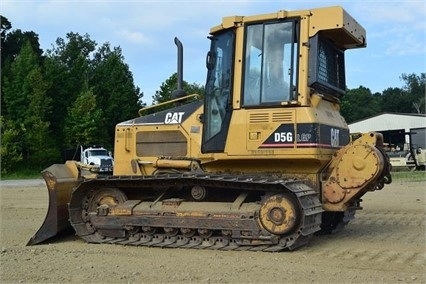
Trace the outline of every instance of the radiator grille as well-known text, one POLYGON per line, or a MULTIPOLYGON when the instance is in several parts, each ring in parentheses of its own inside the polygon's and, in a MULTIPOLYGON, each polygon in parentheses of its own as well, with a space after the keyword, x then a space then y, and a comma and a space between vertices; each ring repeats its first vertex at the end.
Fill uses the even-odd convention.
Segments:
POLYGON ((261 123, 282 122, 294 122, 294 112, 290 111, 285 111, 287 112, 271 112, 251 113, 249 115, 249 123, 261 123))
POLYGON ((144 132, 138 132, 136 136, 136 148, 137 156, 141 157, 144 156, 185 156, 187 153, 187 141, 184 135, 179 131, 148 131, 144 132))

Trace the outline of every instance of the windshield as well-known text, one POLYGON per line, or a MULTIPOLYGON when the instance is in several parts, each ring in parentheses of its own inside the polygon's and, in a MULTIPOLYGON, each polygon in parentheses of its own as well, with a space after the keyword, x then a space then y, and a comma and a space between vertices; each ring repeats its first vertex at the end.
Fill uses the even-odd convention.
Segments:
POLYGON ((100 149, 98 150, 89 150, 88 153, 89 156, 107 156, 108 154, 109 153, 105 150, 100 149))
POLYGON ((245 62, 244 87, 244 96, 243 101, 245 106, 250 106, 262 104, 278 104, 281 102, 291 100, 294 96, 293 91, 296 85, 296 69, 295 65, 297 52, 296 25, 296 21, 288 21, 275 23, 257 24, 247 26, 246 31, 245 62))

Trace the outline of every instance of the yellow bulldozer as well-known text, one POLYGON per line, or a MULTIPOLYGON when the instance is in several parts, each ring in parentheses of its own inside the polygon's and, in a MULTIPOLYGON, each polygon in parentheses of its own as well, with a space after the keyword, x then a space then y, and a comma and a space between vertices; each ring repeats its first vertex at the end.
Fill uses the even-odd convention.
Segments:
POLYGON ((138 117, 116 124, 113 174, 109 176, 96 175, 72 161, 50 166, 42 172, 49 192, 49 207, 45 222, 27 245, 43 242, 71 226, 78 236, 90 243, 105 243, 140 246, 272 251, 292 250, 306 244, 313 235, 338 231, 353 218, 365 193, 380 189, 391 182, 389 159, 383 150, 383 139, 380 133, 365 133, 351 140, 348 127, 340 112, 340 99, 346 91, 344 51, 367 46, 365 29, 342 8, 337 6, 306 10, 290 11, 281 10, 270 14, 225 17, 219 25, 211 28, 209 37, 211 45, 206 57, 207 79, 203 96, 186 95, 182 89, 182 44, 175 38, 178 49, 178 88, 166 109, 155 111, 156 105, 150 107, 150 115, 142 108, 138 117))

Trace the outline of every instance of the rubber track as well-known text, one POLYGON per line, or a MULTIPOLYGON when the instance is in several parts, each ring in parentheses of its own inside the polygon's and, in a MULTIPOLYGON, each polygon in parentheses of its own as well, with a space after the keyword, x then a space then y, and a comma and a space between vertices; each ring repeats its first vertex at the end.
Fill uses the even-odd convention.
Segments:
POLYGON ((322 207, 317 194, 313 189, 301 181, 243 176, 216 175, 202 174, 170 174, 168 175, 141 177, 104 177, 82 183, 73 193, 72 201, 69 205, 71 223, 80 237, 90 243, 100 243, 155 247, 207 249, 222 250, 241 250, 274 252, 295 249, 306 244, 315 232, 320 230, 322 207), (173 236, 168 236, 163 233, 150 235, 141 233, 125 238, 114 238, 101 236, 93 227, 82 220, 81 216, 82 210, 81 205, 88 191, 94 187, 127 187, 141 188, 142 183, 148 186, 158 185, 162 187, 179 184, 197 184, 225 188, 230 187, 245 190, 259 190, 274 193, 282 192, 284 188, 293 193, 298 200, 303 215, 301 225, 297 232, 268 244, 254 245, 249 240, 239 239, 232 239, 222 236, 213 236, 209 238, 204 238, 200 236, 186 237, 181 235, 173 236))

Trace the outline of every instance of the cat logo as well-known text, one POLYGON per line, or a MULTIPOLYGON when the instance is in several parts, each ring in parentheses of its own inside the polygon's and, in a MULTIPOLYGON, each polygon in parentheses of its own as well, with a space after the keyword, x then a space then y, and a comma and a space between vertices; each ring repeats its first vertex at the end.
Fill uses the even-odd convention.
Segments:
POLYGON ((184 112, 170 112, 166 114, 164 122, 166 124, 180 124, 182 121, 182 117, 183 119, 184 112))

